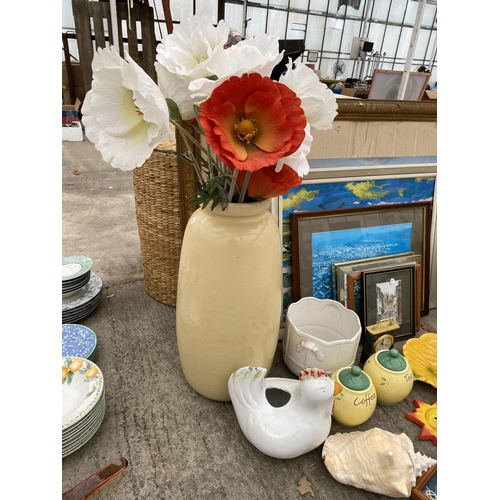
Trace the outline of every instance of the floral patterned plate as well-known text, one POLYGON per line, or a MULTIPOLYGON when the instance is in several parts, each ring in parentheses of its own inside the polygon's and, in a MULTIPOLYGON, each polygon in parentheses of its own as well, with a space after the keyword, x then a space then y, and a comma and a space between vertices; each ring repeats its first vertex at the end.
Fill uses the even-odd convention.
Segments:
POLYGON ((91 273, 91 277, 89 282, 84 289, 84 293, 73 300, 66 302, 63 299, 62 304, 62 311, 64 312, 77 310, 92 302, 92 300, 96 298, 102 289, 102 281, 100 277, 95 273, 91 273))
POLYGON ((92 302, 79 309, 74 311, 70 311, 62 312, 62 324, 69 323, 76 323, 82 319, 89 315, 98 307, 100 299, 101 291, 99 293, 92 301, 92 302))
POLYGON ((75 424, 92 411, 104 390, 104 381, 102 373, 98 366, 93 362, 83 358, 74 356, 62 356, 62 428, 63 430, 75 424))

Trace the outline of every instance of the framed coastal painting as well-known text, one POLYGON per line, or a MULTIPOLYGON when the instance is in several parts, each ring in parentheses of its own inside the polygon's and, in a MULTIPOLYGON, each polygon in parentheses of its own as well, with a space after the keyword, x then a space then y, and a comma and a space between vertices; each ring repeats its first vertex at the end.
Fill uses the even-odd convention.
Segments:
POLYGON ((386 257, 412 251, 421 256, 421 315, 427 315, 429 307, 429 275, 431 208, 431 202, 417 202, 412 204, 382 205, 327 211, 295 211, 290 214, 291 251, 292 271, 292 300, 296 301, 303 297, 312 296, 322 299, 332 299, 332 266, 337 262, 384 256, 386 257))

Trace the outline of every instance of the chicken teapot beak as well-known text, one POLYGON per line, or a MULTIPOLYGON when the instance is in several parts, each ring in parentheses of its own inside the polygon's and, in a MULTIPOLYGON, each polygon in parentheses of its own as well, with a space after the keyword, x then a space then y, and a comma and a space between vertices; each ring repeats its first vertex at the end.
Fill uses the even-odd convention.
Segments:
POLYGON ((339 383, 335 381, 334 382, 334 390, 333 395, 334 397, 340 393, 343 389, 343 386, 339 383))

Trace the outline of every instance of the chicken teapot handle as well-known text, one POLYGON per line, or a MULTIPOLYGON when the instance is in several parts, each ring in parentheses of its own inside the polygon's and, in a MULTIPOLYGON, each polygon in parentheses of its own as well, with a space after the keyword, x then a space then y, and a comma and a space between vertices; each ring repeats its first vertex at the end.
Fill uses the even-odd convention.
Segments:
POLYGON ((301 352, 305 349, 307 349, 311 351, 319 362, 324 360, 324 356, 317 345, 317 344, 310 340, 303 340, 298 344, 296 346, 296 350, 297 352, 301 352))

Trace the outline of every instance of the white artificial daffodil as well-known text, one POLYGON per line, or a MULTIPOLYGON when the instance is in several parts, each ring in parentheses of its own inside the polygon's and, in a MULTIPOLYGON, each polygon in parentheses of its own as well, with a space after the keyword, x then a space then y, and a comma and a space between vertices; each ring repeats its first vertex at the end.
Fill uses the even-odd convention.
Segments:
POLYGON ((291 168, 301 177, 303 177, 309 173, 309 165, 307 160, 307 156, 309 153, 312 145, 313 139, 312 135, 310 133, 310 126, 308 122, 305 129, 305 138, 300 146, 292 155, 282 158, 277 162, 275 171, 280 172, 284 164, 288 165, 291 168))
POLYGON ((103 159, 114 167, 123 170, 130 170, 140 166, 149 158, 157 145, 166 140, 175 140, 170 129, 168 108, 160 89, 138 64, 125 52, 123 60, 115 47, 97 49, 92 63, 93 79, 91 90, 86 95, 82 108, 82 120, 87 138, 95 144, 96 149, 101 152, 103 159))
POLYGON ((301 106, 311 127, 320 130, 327 130, 332 128, 332 122, 337 114, 338 106, 335 95, 327 86, 321 83, 316 73, 302 63, 296 61, 294 70, 292 62, 290 59, 287 65, 287 72, 279 78, 279 82, 284 84, 294 91, 301 100, 301 106))

